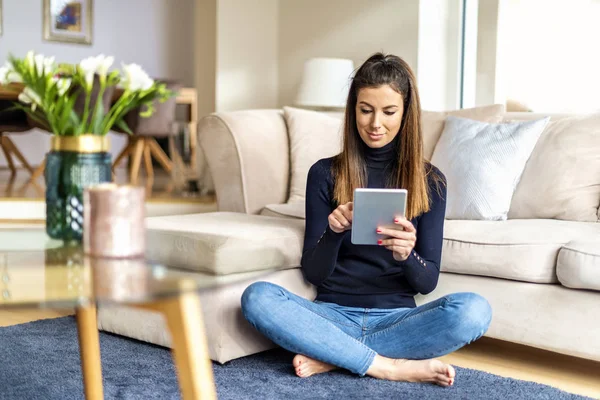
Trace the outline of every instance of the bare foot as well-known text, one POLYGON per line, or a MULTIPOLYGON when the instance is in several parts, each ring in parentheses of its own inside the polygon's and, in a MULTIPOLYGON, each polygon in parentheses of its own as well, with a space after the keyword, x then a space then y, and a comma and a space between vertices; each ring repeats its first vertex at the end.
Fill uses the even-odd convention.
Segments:
POLYGON ((293 365, 295 369, 297 376, 304 378, 317 374, 327 372, 337 368, 337 367, 308 357, 300 354, 299 354, 294 357, 293 361, 293 365))
POLYGON ((456 373, 452 366, 435 359, 425 360, 415 360, 393 359, 388 358, 377 355, 372 365, 367 372, 367 374, 376 378, 396 381, 419 382, 431 382, 445 387, 453 385, 456 373))

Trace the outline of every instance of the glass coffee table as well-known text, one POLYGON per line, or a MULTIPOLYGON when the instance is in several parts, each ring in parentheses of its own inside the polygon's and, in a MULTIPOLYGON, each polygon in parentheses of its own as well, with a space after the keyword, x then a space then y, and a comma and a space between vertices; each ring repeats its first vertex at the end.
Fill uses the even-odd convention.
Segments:
POLYGON ((164 315, 172 338, 172 352, 183 399, 217 399, 211 361, 208 354, 198 292, 230 281, 206 275, 194 280, 180 271, 142 259, 103 259, 87 257, 80 246, 67 244, 47 238, 43 227, 23 229, 0 229, 0 308, 74 308, 76 317, 84 388, 86 399, 103 399, 103 391, 99 339, 96 316, 96 306, 122 304, 160 312, 164 315))

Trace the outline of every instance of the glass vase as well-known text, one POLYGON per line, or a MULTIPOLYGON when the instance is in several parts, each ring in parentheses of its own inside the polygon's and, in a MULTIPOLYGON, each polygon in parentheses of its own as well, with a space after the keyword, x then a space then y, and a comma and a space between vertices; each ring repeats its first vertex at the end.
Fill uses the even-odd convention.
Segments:
POLYGON ((83 215, 84 211, 83 194, 85 187, 112 181, 111 156, 109 148, 108 136, 82 135, 69 137, 53 136, 51 150, 46 156, 45 176, 46 186, 46 231, 49 237, 67 242, 75 241, 80 243, 83 238, 83 215))

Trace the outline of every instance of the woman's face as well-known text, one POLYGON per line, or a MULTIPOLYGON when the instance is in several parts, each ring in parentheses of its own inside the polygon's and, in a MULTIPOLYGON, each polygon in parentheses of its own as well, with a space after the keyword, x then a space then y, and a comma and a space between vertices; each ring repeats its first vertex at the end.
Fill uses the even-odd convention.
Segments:
POLYGON ((357 98, 356 109, 356 118, 357 128, 360 136, 367 146, 371 148, 380 148, 388 144, 398 135, 401 124, 403 115, 403 100, 401 94, 396 91, 389 85, 383 85, 378 87, 363 88, 359 90, 357 98))

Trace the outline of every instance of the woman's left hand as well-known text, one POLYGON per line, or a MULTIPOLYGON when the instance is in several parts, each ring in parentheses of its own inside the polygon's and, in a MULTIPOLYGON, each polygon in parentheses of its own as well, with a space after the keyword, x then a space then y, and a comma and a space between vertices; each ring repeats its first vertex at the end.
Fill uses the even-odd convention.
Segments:
POLYGON ((393 256, 396 261, 403 261, 408 258, 416 243, 416 230, 410 221, 402 217, 395 220, 396 224, 403 228, 403 230, 398 229, 378 228, 376 232, 389 238, 379 240, 378 243, 381 246, 385 246, 386 249, 393 251, 393 256))

